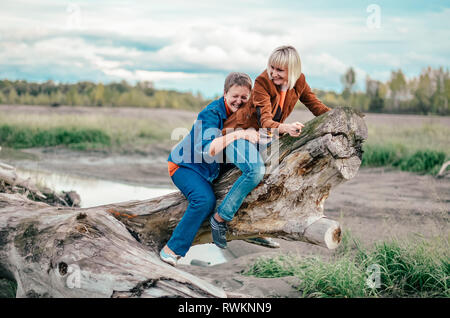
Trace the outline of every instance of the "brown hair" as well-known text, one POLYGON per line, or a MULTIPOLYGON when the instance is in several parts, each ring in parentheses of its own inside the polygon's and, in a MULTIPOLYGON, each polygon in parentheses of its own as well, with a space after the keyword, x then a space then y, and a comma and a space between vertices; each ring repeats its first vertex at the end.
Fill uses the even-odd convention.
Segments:
POLYGON ((233 85, 248 87, 251 92, 252 88, 252 81, 248 75, 244 73, 236 72, 232 72, 226 77, 224 86, 224 90, 225 94, 233 85))

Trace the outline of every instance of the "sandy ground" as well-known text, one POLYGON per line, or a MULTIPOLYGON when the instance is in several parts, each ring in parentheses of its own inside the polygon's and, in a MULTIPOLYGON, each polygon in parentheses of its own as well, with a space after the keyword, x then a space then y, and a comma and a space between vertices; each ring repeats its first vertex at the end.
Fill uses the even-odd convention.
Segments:
MULTIPOLYGON (((342 230, 348 230, 364 244, 369 245, 374 242, 394 237, 412 239, 419 237, 449 236, 450 190, 450 177, 439 179, 431 176, 424 176, 383 168, 360 169, 355 178, 337 187, 330 195, 325 204, 325 215, 341 222, 342 230)), ((60 172, 146 186, 173 187, 167 172, 166 160, 169 149, 162 145, 153 148, 151 154, 113 155, 101 152, 76 152, 64 148, 32 149, 20 152, 6 149, 0 152, 0 160, 21 168, 37 170, 60 172)), ((334 252, 302 242, 291 242, 275 239, 281 246, 277 249, 271 249, 241 241, 230 242, 226 254, 231 259, 226 263, 207 267, 180 265, 180 268, 199 276, 228 291, 258 297, 298 297, 299 293, 295 287, 299 283, 295 276, 275 279, 247 277, 240 274, 258 257, 283 253, 294 253, 305 257, 309 255, 331 256, 334 252)), ((390 115, 368 115, 365 119, 369 122, 409 122, 413 124, 428 122, 449 125, 450 119, 445 117, 402 116, 390 115)), ((172 116, 177 113, 184 118, 191 121, 196 117, 194 113, 184 111, 129 109, 99 110, 120 116, 172 116)), ((292 114, 292 120, 308 121, 312 116, 309 112, 297 111, 292 114)), ((60 108, 50 111, 63 112, 91 112, 93 108, 60 108)), ((30 112, 49 112, 49 107, 24 107, 19 111, 30 112)), ((0 106, 0 111, 13 111, 5 106, 0 106)))
MULTIPOLYGON (((339 220, 343 230, 349 230, 355 238, 359 239, 364 246, 371 246, 372 243, 393 238, 413 240, 418 237, 449 236, 450 192, 450 178, 438 179, 428 176, 420 176, 409 173, 379 169, 361 169, 358 175, 353 179, 341 185, 335 189, 325 203, 325 215, 335 220, 339 220)), ((226 263, 206 268, 194 266, 182 266, 182 268, 194 274, 208 279, 215 284, 230 292, 241 293, 258 297, 300 297, 297 287, 300 281, 295 277, 271 278, 256 278, 241 275, 258 257, 273 256, 280 254, 293 254, 303 257, 316 256, 328 258, 336 252, 302 242, 291 242, 275 239, 280 245, 280 249, 270 249, 240 241, 233 241, 229 243, 228 253, 235 258, 226 263)))

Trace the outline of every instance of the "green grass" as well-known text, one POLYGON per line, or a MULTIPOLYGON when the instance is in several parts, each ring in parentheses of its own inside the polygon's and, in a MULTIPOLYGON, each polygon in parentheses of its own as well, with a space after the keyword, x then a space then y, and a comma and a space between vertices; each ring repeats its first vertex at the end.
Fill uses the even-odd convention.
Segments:
POLYGON ((361 247, 360 243, 347 233, 331 261, 316 257, 302 258, 291 254, 268 258, 261 258, 251 265, 244 274, 258 277, 272 277, 295 276, 302 281, 298 288, 304 297, 405 297, 450 297, 450 269, 448 239, 433 239, 427 240, 421 239, 410 242, 401 242, 397 240, 376 243, 369 249, 361 247), (379 285, 374 287, 368 284, 368 280, 374 282, 378 281, 370 279, 379 270, 379 285))
MULTIPOLYGON (((134 116, 116 116, 99 113, 91 114, 14 114, 0 113, 0 145, 17 149, 34 147, 57 146, 61 145, 76 150, 88 150, 92 149, 109 150, 138 150, 147 149, 157 144, 168 149, 177 142, 170 139, 174 128, 180 127, 189 130, 192 124, 181 117, 167 118, 142 118, 134 116)), ((425 117, 422 124, 411 125, 400 122, 385 123, 373 122, 368 123, 369 136, 363 147, 362 167, 391 167, 411 172, 436 175, 444 161, 450 160, 450 126, 439 123, 429 123, 425 117)))
POLYGON ((423 174, 436 174, 444 162, 450 160, 450 128, 441 124, 430 124, 426 123, 419 126, 412 127, 404 125, 379 125, 368 124, 369 136, 363 147, 362 167, 384 167, 388 166, 407 171, 423 174))
POLYGON ((79 150, 102 149, 106 150, 123 149, 141 149, 156 143, 170 145, 174 143, 171 139, 172 130, 177 127, 188 128, 193 123, 186 123, 175 120, 160 121, 150 118, 123 117, 103 115, 65 115, 46 114, 42 115, 33 114, 29 115, 18 115, 0 114, 0 145, 16 149, 37 147, 66 146, 72 149, 79 150))
POLYGON ((15 298, 16 296, 17 284, 14 282, 7 279, 1 278, 0 279, 0 298, 15 298))
POLYGON ((443 163, 449 160, 445 152, 433 150, 418 150, 412 153, 409 152, 405 146, 397 146, 388 144, 384 145, 372 145, 368 144, 363 146, 364 153, 363 154, 362 167, 374 167, 389 166, 396 167, 404 171, 408 171, 423 174, 437 174, 443 163))
POLYGON ((24 126, 0 125, 0 143, 5 146, 18 149, 22 148, 43 147, 65 145, 94 144, 107 147, 111 145, 111 137, 99 129, 89 128, 79 128, 73 127, 67 128, 63 127, 41 128, 32 128, 24 126))
POLYGON ((434 246, 430 242, 422 241, 409 246, 404 246, 398 242, 384 242, 376 245, 375 250, 371 253, 363 256, 363 262, 370 262, 375 264, 379 264, 381 271, 381 280, 382 284, 380 290, 384 294, 391 296, 444 297, 450 297, 450 270, 449 255, 440 251, 436 251, 434 246))

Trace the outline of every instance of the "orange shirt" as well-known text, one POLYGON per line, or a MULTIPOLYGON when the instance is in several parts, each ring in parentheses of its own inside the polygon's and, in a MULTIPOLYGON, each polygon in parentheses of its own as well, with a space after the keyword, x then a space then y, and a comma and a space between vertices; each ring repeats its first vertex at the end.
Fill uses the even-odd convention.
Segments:
POLYGON ((229 107, 224 97, 224 101, 226 110, 227 117, 229 117, 232 113, 232 112, 229 107))
POLYGON ((288 91, 281 91, 280 94, 281 94, 280 98, 280 102, 279 104, 282 111, 283 109, 284 103, 286 95, 286 92, 288 91))
POLYGON ((168 168, 169 176, 172 176, 179 167, 178 165, 170 161, 168 161, 168 168))

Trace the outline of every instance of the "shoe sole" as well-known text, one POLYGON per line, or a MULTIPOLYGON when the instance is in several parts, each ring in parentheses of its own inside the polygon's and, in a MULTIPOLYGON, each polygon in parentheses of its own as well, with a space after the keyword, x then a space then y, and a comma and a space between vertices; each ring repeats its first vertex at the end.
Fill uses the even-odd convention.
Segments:
POLYGON ((221 246, 217 244, 214 242, 214 244, 218 247, 222 249, 226 249, 227 248, 226 244, 225 246, 221 246))
POLYGON ((174 266, 172 267, 176 267, 177 264, 172 260, 171 259, 167 259, 161 258, 162 261, 168 264, 174 266))

